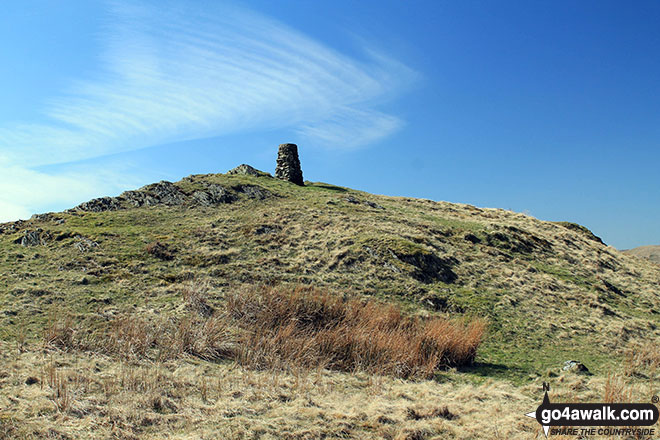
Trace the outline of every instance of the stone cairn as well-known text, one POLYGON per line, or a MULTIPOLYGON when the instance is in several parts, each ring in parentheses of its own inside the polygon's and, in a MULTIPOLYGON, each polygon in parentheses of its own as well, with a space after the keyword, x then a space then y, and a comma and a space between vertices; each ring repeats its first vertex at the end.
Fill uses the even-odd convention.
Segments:
POLYGON ((288 181, 298 185, 303 185, 303 176, 299 159, 297 145, 288 143, 279 145, 279 148, 277 162, 275 173, 275 177, 279 179, 288 181))

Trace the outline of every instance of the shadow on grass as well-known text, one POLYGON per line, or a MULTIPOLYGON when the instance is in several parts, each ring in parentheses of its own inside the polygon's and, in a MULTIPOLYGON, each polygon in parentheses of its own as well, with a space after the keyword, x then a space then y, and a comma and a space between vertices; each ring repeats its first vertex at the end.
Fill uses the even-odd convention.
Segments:
POLYGON ((347 189, 342 187, 335 186, 330 184, 317 183, 313 183, 312 186, 317 188, 329 190, 343 193, 347 192, 347 189))
POLYGON ((481 377, 497 378, 502 379, 518 379, 526 377, 529 375, 529 370, 515 366, 509 366, 501 364, 486 362, 476 362, 469 366, 462 367, 457 370, 460 372, 470 374, 481 377))

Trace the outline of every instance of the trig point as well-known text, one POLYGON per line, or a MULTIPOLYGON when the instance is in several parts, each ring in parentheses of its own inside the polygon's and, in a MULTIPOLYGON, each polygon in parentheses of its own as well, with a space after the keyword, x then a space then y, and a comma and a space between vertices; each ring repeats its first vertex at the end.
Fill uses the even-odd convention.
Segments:
POLYGON ((275 177, 279 179, 288 181, 303 186, 303 176, 299 159, 297 145, 295 144, 285 143, 287 144, 280 144, 279 147, 277 162, 275 173, 275 177))

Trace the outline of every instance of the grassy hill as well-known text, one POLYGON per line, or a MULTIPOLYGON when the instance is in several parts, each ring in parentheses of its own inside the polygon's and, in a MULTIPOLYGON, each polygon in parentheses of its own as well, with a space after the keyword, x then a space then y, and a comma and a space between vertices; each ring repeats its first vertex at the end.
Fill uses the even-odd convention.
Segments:
POLYGON ((635 248, 627 250, 621 251, 626 254, 648 259, 656 263, 660 263, 660 246, 656 245, 650 245, 646 246, 642 246, 635 248))
POLYGON ((540 381, 552 381, 557 396, 601 400, 604 392, 615 390, 658 394, 657 370, 660 335, 660 266, 616 251, 579 224, 544 222, 520 213, 429 200, 379 196, 314 181, 300 187, 265 175, 213 174, 189 176, 174 184, 162 182, 112 198, 95 199, 66 212, 38 215, 29 220, 0 225, 0 336, 6 373, 0 373, 0 438, 111 438, 448 438, 536 438, 539 425, 518 416, 537 407, 540 381), (261 346, 270 357, 286 359, 287 342, 272 343, 284 333, 272 334, 266 344, 246 337, 241 322, 254 322, 236 313, 262 303, 272 291, 311 291, 310 298, 369 299, 378 312, 392 304, 405 322, 423 323, 440 318, 456 326, 485 321, 486 333, 474 356, 461 363, 439 362, 429 376, 411 377, 370 370, 363 359, 336 369, 337 361, 314 367, 293 362, 257 363, 254 347, 261 346), (560 371, 566 360, 579 360, 595 375, 584 376, 560 371), (251 354, 223 356, 246 346, 251 354), (494 427, 494 414, 504 422, 494 427), (185 341, 175 347, 167 341, 185 341), (224 325, 231 318, 239 325, 224 325))

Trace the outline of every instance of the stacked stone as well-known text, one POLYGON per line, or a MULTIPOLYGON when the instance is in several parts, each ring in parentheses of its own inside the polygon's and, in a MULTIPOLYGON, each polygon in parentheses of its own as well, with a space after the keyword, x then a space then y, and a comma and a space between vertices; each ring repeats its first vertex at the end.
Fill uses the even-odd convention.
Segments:
POLYGON ((298 154, 297 144, 280 144, 279 147, 277 162, 275 173, 275 177, 279 179, 288 181, 298 185, 303 185, 303 177, 298 154))

